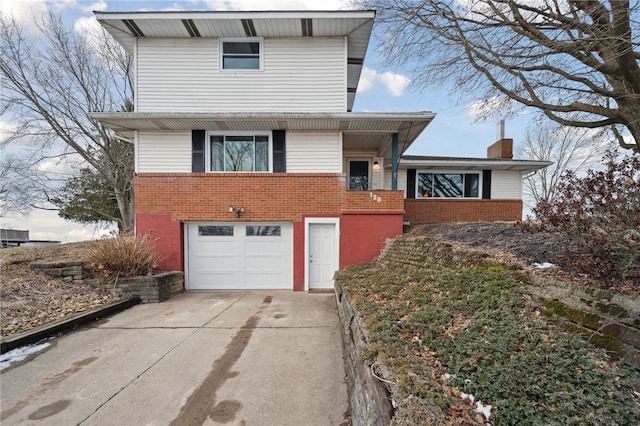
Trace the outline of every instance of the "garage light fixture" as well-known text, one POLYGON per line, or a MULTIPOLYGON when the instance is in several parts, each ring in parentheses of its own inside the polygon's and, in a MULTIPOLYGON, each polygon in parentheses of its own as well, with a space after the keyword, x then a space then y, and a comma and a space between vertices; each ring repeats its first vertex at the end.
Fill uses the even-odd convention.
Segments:
POLYGON ((235 213, 236 217, 240 217, 243 212, 244 214, 244 208, 241 207, 235 208, 232 206, 229 207, 229 212, 234 213, 235 213))

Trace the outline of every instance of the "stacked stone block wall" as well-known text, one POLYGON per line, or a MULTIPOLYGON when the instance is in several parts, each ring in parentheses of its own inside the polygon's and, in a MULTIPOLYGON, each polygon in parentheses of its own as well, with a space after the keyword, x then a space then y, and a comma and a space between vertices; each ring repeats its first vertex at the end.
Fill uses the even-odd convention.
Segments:
POLYGON ((146 276, 122 278, 111 280, 96 279, 91 280, 91 284, 97 287, 111 290, 122 296, 136 296, 140 297, 142 303, 159 303, 183 291, 183 276, 182 272, 165 272, 159 274, 146 276))
POLYGON ((81 261, 69 261, 67 262, 44 262, 32 263, 28 266, 33 270, 54 277, 59 278, 65 281, 82 281, 86 276, 84 269, 84 263, 81 261))
POLYGON ((182 292, 184 288, 184 277, 182 272, 165 272, 154 275, 123 278, 108 280, 98 278, 88 279, 84 269, 84 261, 70 261, 68 262, 53 262, 33 263, 29 265, 31 269, 38 271, 47 275, 67 281, 84 281, 96 287, 110 290, 120 296, 138 296, 143 303, 157 303, 166 300, 175 295, 182 292))

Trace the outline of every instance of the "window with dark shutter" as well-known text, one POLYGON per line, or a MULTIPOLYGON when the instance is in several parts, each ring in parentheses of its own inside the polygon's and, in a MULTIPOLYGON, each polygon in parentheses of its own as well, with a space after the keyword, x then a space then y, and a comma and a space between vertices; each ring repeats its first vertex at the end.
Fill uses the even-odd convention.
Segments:
POLYGON ((417 198, 416 197, 416 170, 414 169, 408 169, 407 172, 407 185, 406 198, 411 199, 417 198))
POLYGON ((285 130, 273 130, 272 134, 273 154, 273 172, 286 172, 286 155, 285 130))
POLYGON ((482 198, 485 199, 490 199, 491 197, 491 170, 483 170, 482 173, 482 198))
POLYGON ((205 130, 192 130, 192 172, 197 173, 201 173, 205 172, 205 130))

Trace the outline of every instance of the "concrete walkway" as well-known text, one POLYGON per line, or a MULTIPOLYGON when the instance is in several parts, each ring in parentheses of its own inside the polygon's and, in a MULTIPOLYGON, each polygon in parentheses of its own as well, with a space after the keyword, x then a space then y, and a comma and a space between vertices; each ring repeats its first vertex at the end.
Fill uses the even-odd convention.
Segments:
POLYGON ((252 425, 340 425, 349 407, 334 294, 310 294, 287 291, 187 292, 163 303, 138 306, 53 340, 52 347, 26 362, 1 373, 1 425, 25 424, 68 425, 213 425, 217 424, 252 425))

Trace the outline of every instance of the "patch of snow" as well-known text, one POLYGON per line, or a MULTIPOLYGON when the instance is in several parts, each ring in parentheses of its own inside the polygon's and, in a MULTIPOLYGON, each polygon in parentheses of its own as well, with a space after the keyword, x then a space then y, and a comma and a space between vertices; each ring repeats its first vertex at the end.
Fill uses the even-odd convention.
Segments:
POLYGON ((472 402, 476 401, 474 395, 470 394, 467 394, 463 392, 460 392, 461 397, 464 399, 468 399, 472 402))
POLYGON ((51 343, 46 342, 39 344, 29 345, 17 348, 0 355, 0 371, 1 371, 9 367, 13 364, 24 360, 29 356, 37 353, 45 349, 51 345, 51 343))
POLYGON ((549 269, 556 265, 553 264, 548 262, 537 263, 539 262, 535 262, 531 265, 534 267, 538 269, 549 269))
POLYGON ((477 401, 477 406, 474 410, 475 413, 479 413, 483 415, 488 420, 489 420, 491 413, 492 405, 483 405, 481 401, 477 401))

